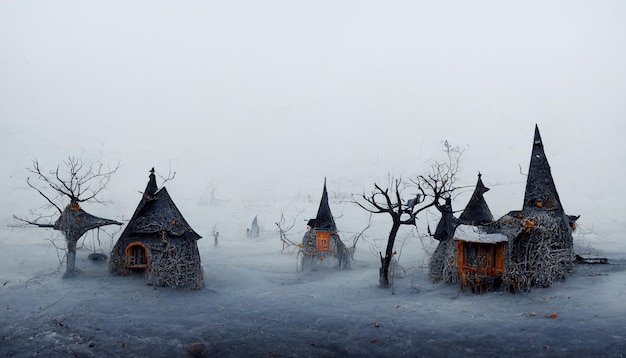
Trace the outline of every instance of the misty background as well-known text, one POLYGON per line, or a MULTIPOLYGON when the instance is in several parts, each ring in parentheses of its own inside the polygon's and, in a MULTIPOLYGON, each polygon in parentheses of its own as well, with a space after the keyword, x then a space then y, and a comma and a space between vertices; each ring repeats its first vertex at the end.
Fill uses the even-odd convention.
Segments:
MULTIPOLYGON (((375 181, 386 185, 388 174, 405 178, 428 172, 433 160, 444 160, 442 140, 465 148, 458 185, 474 186, 479 170, 491 191, 485 195, 495 217, 521 207, 535 123, 539 126, 556 185, 567 213, 581 215, 580 226, 609 245, 622 240, 624 194, 626 115, 626 3, 619 1, 562 1, 507 4, 496 1, 435 3, 418 1, 302 1, 184 1, 4 1, 0 3, 0 189, 5 197, 1 222, 5 228, 12 214, 28 216, 28 210, 46 203, 24 183, 34 157, 47 169, 53 169, 70 155, 121 167, 99 198, 113 202, 105 207, 83 206, 94 215, 116 218, 131 216, 153 165, 163 177, 176 170, 176 178, 166 185, 176 202, 208 196, 212 187, 219 198, 244 202, 247 197, 265 198, 270 208, 273 198, 311 198, 315 208, 326 176, 330 195, 370 193, 375 181)), ((472 190, 470 186, 452 204, 462 210, 472 190)), ((276 219, 280 206, 264 217, 269 228, 276 219)), ((255 213, 250 211, 241 224, 247 226, 255 213)), ((196 208, 180 207, 185 216, 196 208)))

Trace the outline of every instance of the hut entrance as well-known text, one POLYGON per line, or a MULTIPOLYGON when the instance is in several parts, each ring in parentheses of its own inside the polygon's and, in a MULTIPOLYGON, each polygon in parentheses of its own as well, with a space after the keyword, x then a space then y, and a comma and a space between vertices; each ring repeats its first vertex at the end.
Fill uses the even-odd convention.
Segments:
POLYGON ((329 251, 330 233, 331 232, 317 232, 317 250, 320 251, 329 251))
POLYGON ((148 268, 148 249, 143 243, 139 242, 133 242, 128 245, 125 252, 126 256, 126 268, 133 269, 144 270, 148 268))
POLYGON ((501 276, 505 271, 505 264, 506 242, 494 242, 490 243, 480 242, 472 242, 457 240, 459 274, 460 274, 461 287, 470 286, 474 292, 495 289, 500 285, 501 280, 501 276))
POLYGON ((500 243, 490 244, 471 242, 467 242, 459 241, 459 246, 461 247, 460 256, 463 255, 461 262, 468 270, 475 271, 476 273, 483 274, 493 275, 504 271, 504 244, 500 243))

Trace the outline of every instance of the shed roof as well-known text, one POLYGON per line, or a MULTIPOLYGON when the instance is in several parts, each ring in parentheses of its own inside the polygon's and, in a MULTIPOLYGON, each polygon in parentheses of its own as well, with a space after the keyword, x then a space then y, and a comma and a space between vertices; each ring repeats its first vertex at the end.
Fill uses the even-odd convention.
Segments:
POLYGON ((458 241, 472 242, 483 243, 489 243, 493 244, 501 242, 505 242, 509 240, 504 234, 498 233, 486 233, 482 230, 480 226, 466 225, 459 225, 456 230, 454 239, 458 241))

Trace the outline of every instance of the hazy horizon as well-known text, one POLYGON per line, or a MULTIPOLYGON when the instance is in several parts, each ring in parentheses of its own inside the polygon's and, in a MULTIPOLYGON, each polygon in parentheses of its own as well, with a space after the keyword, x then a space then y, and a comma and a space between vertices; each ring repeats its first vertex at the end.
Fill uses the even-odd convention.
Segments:
MULTIPOLYGON (((624 44, 626 4, 616 1, 593 3, 580 1, 526 2, 522 4, 396 1, 383 4, 374 1, 318 2, 145 2, 20 1, 0 3, 0 127, 4 173, 0 186, 8 194, 7 218, 42 204, 36 194, 22 189, 33 157, 50 169, 69 156, 100 158, 107 164, 122 163, 105 197, 132 211, 152 166, 165 176, 170 168, 178 175, 167 187, 181 197, 207 194, 207 185, 219 185, 218 195, 235 197, 283 191, 290 197, 298 192, 318 198, 324 177, 329 178, 329 189, 355 194, 371 190, 372 184, 390 175, 408 177, 428 171, 428 160, 441 159, 442 140, 466 148, 459 177, 462 185, 474 185, 479 170, 491 191, 485 195, 496 217, 521 206, 525 177, 519 172, 527 169, 535 123, 539 126, 564 208, 601 234, 611 236, 624 221, 618 214, 626 198, 620 186, 624 173, 626 93, 626 53, 624 44)), ((455 209, 466 204, 461 198, 455 209)))

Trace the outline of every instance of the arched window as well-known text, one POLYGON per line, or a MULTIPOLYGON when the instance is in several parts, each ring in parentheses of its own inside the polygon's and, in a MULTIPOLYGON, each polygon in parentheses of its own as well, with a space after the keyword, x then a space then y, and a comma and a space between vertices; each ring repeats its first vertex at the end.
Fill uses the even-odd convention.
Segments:
POLYGON ((146 269, 148 266, 148 249, 143 243, 139 242, 133 242, 128 245, 126 249, 126 268, 146 269))

